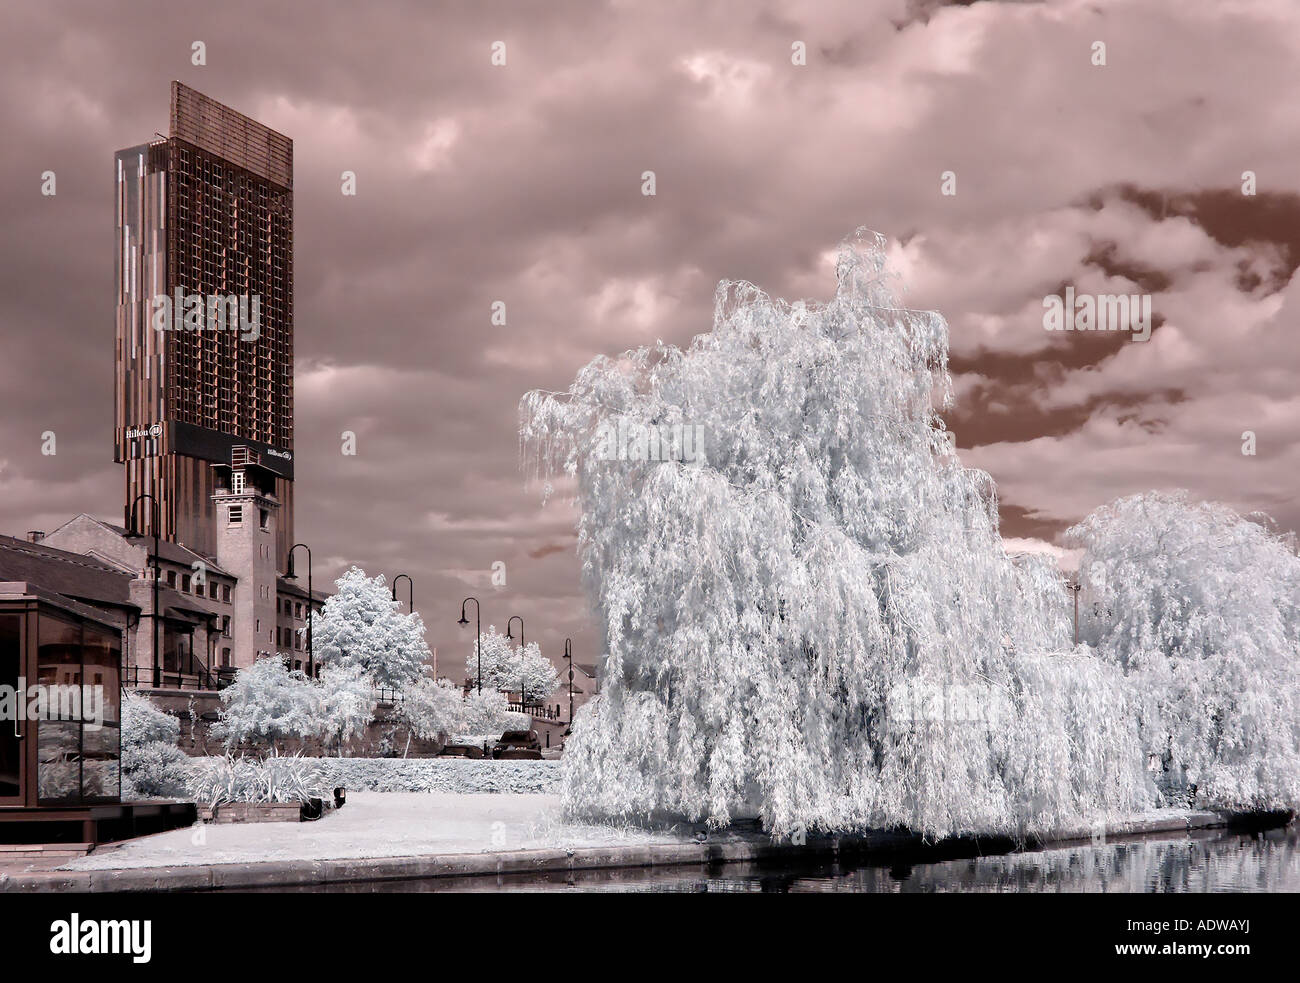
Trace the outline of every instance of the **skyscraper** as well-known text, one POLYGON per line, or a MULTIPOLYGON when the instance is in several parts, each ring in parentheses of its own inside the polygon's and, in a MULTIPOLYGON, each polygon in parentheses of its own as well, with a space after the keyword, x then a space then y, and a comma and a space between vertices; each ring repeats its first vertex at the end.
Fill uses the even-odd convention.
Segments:
POLYGON ((171 82, 170 135, 117 152, 115 460, 125 465, 125 524, 152 535, 152 502, 140 500, 132 523, 132 507, 142 493, 155 497, 161 514, 160 536, 208 557, 217 555, 218 535, 213 497, 238 465, 261 484, 258 490, 278 506, 274 567, 283 572, 293 537, 293 150, 292 140, 176 81, 171 82))

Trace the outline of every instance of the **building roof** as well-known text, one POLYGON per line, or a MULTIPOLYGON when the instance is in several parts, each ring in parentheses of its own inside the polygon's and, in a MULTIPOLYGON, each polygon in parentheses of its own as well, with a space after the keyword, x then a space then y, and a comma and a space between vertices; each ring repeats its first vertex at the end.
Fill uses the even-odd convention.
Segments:
MULTIPOLYGON (((115 567, 80 554, 32 543, 12 537, 0 535, 0 581, 26 582, 57 594, 93 605, 140 611, 131 599, 130 584, 134 578, 115 567)), ((194 621, 193 612, 209 618, 214 615, 197 607, 182 594, 160 584, 158 596, 165 615, 187 621, 194 621)))
MULTIPOLYGON (((213 573, 236 580, 234 575, 220 567, 213 558, 198 553, 180 544, 159 538, 158 553, 161 560, 176 563, 180 565, 192 567, 196 561, 203 563, 207 573, 213 573)), ((152 535, 144 535, 130 532, 123 527, 108 523, 101 523, 120 535, 133 545, 141 546, 149 555, 152 551, 153 541, 152 535)))
MULTIPOLYGON (((213 558, 202 555, 182 545, 160 538, 158 552, 160 560, 190 567, 196 562, 202 562, 207 572, 234 579, 234 575, 220 567, 213 558)), ((152 554, 153 536, 131 533, 127 528, 98 518, 85 513, 81 513, 56 528, 53 532, 58 532, 71 522, 83 517, 120 536, 130 544, 144 549, 147 556, 152 554)))
POLYGON ((0 580, 27 581, 63 595, 123 607, 132 607, 129 591, 130 576, 116 567, 87 556, 36 544, 8 536, 0 536, 0 580))
MULTIPOLYGON (((298 578, 291 579, 281 576, 276 576, 277 593, 300 597, 306 600, 307 592, 305 581, 300 583, 298 578)), ((313 588, 312 595, 315 600, 322 602, 328 599, 330 595, 317 589, 313 588)))
POLYGON ((102 610, 71 600, 64 596, 31 583, 0 580, 0 600, 8 600, 27 597, 34 598, 45 604, 52 606, 105 627, 120 631, 117 626, 104 619, 102 610))

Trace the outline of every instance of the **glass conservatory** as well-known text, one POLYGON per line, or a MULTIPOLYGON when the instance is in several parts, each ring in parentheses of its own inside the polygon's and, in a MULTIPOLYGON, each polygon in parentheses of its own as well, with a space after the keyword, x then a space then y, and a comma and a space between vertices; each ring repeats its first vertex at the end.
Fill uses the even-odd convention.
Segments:
POLYGON ((0 583, 0 811, 66 809, 121 801, 120 751, 122 632, 96 610, 26 584, 0 583))

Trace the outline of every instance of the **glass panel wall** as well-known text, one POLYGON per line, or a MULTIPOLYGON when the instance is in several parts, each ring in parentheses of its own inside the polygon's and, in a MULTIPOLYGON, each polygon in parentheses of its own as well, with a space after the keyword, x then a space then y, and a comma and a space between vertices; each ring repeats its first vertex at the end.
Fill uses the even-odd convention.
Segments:
POLYGON ((42 609, 38 619, 37 685, 36 708, 38 739, 38 799, 41 805, 79 803, 81 796, 81 733, 82 725, 79 696, 74 700, 71 693, 80 692, 82 639, 80 626, 55 617, 42 609))
POLYGON ((89 623, 77 624, 41 610, 38 618, 36 715, 38 722, 38 800, 41 805, 62 805, 98 801, 116 801, 120 796, 121 633, 89 623))
POLYGON ((87 623, 83 629, 82 770, 82 794, 84 800, 116 800, 120 797, 121 655, 121 636, 119 632, 105 630, 87 623))
POLYGON ((16 716, 24 711, 23 700, 17 691, 23 671, 23 657, 21 627, 24 614, 0 614, 0 687, 10 688, 15 695, 11 706, 15 719, 0 719, 0 799, 16 799, 23 795, 22 774, 22 742, 19 736, 26 724, 26 720, 17 720, 16 716))

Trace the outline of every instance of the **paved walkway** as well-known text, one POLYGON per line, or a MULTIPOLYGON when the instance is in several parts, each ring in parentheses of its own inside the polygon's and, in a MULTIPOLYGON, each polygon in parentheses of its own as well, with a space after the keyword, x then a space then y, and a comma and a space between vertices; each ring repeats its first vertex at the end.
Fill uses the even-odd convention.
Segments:
MULTIPOLYGON (((836 839, 810 837, 804 846, 775 845, 768 837, 733 831, 715 833, 698 843, 692 827, 653 832, 639 829, 565 822, 556 796, 544 795, 352 792, 345 807, 313 823, 267 823, 194 826, 100 847, 93 853, 54 868, 46 864, 0 869, 0 891, 182 890, 317 884, 397 878, 424 878, 750 860, 793 850, 839 850, 836 839)), ((1183 831, 1224 824, 1217 814, 1167 811, 1149 813, 1109 827, 1106 836, 1183 831)), ((844 841, 860 848, 888 850, 918 845, 915 836, 880 833, 844 841)), ((1091 830, 1064 833, 1061 840, 1090 838, 1091 830)))

